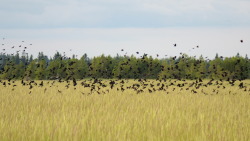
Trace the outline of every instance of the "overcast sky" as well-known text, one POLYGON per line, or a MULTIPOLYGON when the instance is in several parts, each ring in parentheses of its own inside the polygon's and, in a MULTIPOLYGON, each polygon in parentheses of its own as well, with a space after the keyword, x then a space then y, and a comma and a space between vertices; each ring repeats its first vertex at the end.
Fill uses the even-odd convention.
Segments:
POLYGON ((52 55, 57 51, 65 52, 69 55, 75 54, 82 55, 84 52, 91 56, 96 56, 103 53, 113 55, 117 53, 122 54, 135 54, 136 51, 144 52, 153 55, 160 54, 163 58, 166 54, 171 56, 178 55, 181 51, 191 55, 202 55, 213 57, 216 52, 225 56, 230 56, 234 55, 238 52, 243 55, 248 54, 250 57, 250 0, 125 0, 26 0, 0 0, 0 36, 6 40, 1 40, 2 48, 6 48, 7 52, 15 52, 16 50, 10 49, 12 46, 28 46, 29 53, 35 54, 39 51, 43 51, 45 54, 52 55), (172 47, 174 43, 178 44, 176 48, 172 47), (200 49, 191 49, 198 45, 200 49), (123 52, 119 51, 122 49, 126 50, 123 52), (245 40, 241 44, 240 40, 245 40), (28 45, 32 42, 32 47, 28 45))

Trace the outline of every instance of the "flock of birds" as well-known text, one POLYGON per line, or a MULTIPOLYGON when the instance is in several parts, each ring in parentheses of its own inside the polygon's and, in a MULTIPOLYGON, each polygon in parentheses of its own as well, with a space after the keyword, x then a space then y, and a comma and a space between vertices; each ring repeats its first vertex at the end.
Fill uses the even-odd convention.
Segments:
POLYGON ((57 88, 57 93, 62 94, 68 92, 65 92, 67 89, 72 91, 77 90, 76 93, 79 92, 83 95, 100 94, 107 94, 112 91, 115 92, 123 93, 127 91, 130 93, 140 94, 145 93, 155 93, 162 92, 166 94, 179 93, 204 94, 202 95, 217 95, 221 92, 224 94, 230 94, 234 95, 239 94, 250 94, 250 85, 244 81, 238 80, 221 80, 223 79, 217 80, 212 79, 210 80, 206 80, 198 79, 194 81, 187 80, 161 79, 154 80, 146 79, 137 79, 133 80, 125 79, 112 79, 112 80, 92 78, 88 80, 76 81, 75 79, 71 80, 62 80, 62 79, 50 81, 40 80, 41 81, 27 80, 29 81, 23 80, 19 81, 11 80, 0 80, 1 89, 6 88, 15 91, 16 86, 20 85, 24 88, 28 89, 29 93, 27 94, 32 94, 32 91, 35 87, 36 89, 40 88, 45 94, 48 89, 53 88, 57 88))
MULTIPOLYGON (((192 48, 193 51, 195 49, 199 49, 199 45, 195 46, 197 47, 193 47, 190 49, 189 50, 190 52, 192 48)), ((173 47, 177 47, 177 43, 175 43, 174 42, 173 47)), ((205 57, 208 62, 210 59, 209 60, 207 55, 206 57, 205 57)), ((127 51, 124 56, 125 57, 127 57, 127 51)), ((240 40, 240 43, 243 43, 243 40, 240 40)), ((180 51, 180 55, 183 55, 182 51, 181 53, 180 51)), ((121 49, 122 53, 124 50, 125 49, 121 49)), ((156 54, 157 57, 159 57, 159 54, 156 54)), ((136 53, 137 54, 139 54, 138 50, 136 53)), ((220 56, 220 58, 223 58, 223 56, 220 56)), ((165 55, 166 58, 168 55, 165 55)), ((174 56, 175 58, 178 56, 174 56)), ((143 53, 146 55, 148 54, 143 53)), ((142 57, 144 56, 139 56, 142 57)), ((196 57, 195 55, 194 57, 196 57)))
MULTIPOLYGON (((16 52, 16 53, 20 53, 22 51, 23 54, 24 52, 27 56, 28 53, 26 53, 27 48, 28 49, 27 45, 24 46, 21 44, 17 46, 12 46, 11 49, 19 48, 18 49, 16 52), (24 48, 21 48, 22 47, 24 48)), ((3 47, 1 54, 6 55, 6 48, 4 48, 3 47)), ((194 51, 194 49, 198 49, 199 47, 199 45, 196 45, 198 46, 192 48, 194 51)), ((173 47, 177 47, 177 43, 175 43, 174 42, 173 47)), ((32 43, 27 44, 30 46, 32 46, 32 43)), ((64 55, 66 58, 66 54, 64 51, 64 55)), ((205 57, 208 61, 210 59, 207 59, 209 57, 205 57)), ((241 43, 243 43, 243 40, 240 40, 241 43)), ((4 47, 5 45, 3 42, 2 45, 4 47)), ((127 51, 124 56, 126 57, 127 53, 127 51)), ((180 56, 181 55, 184 53, 180 52, 180 56)), ((159 54, 156 54, 157 57, 159 57, 159 54)), ((139 54, 138 50, 136 53, 137 54, 139 54)), ((2 38, 2 40, 5 40, 5 38, 2 38)), ((23 43, 26 41, 20 41, 23 43)), ((124 51, 124 49, 121 49, 121 51, 124 51)), ((14 55, 14 53, 11 53, 11 55, 14 55)), ((70 49, 70 53, 72 50, 73 49, 70 49)), ((144 54, 145 56, 148 54, 144 54)), ((167 56, 166 54, 165 57, 167 56)), ((190 49, 189 51, 191 51, 190 49)), ((143 57, 142 55, 141 57, 143 57)), ((194 57, 196 57, 195 55, 194 57)))
MULTIPOLYGON (((181 80, 167 79, 155 79, 157 80, 143 79, 145 78, 131 80, 118 78, 109 80, 105 79, 100 79, 93 77, 92 79, 86 80, 78 81, 74 78, 71 80, 64 80, 61 78, 56 79, 58 80, 48 81, 43 80, 38 81, 30 80, 24 80, 18 81, 10 79, 8 80, 0 80, 0 85, 3 88, 10 88, 13 92, 17 86, 20 85, 29 89, 29 94, 32 94, 32 90, 35 88, 42 88, 44 93, 50 88, 57 87, 57 93, 64 93, 65 90, 73 88, 73 90, 79 89, 79 92, 84 95, 99 94, 107 94, 112 91, 122 92, 128 91, 133 92, 137 94, 145 93, 150 93, 163 92, 166 94, 170 94, 173 92, 181 93, 182 92, 188 92, 194 94, 198 94, 211 95, 220 94, 223 90, 227 94, 233 94, 233 95, 237 94, 237 91, 244 93, 250 94, 250 84, 245 83, 245 81, 233 79, 221 80, 223 79, 217 80, 212 79, 208 80, 197 79, 193 81, 185 80, 186 79, 181 80), (233 91, 227 88, 236 86, 237 90, 233 91), (65 87, 59 87, 63 85, 65 87), (205 89, 209 87, 211 89, 205 89)), ((142 60, 148 54, 143 53, 142 60)), ((23 51, 25 51, 28 47, 24 46, 23 51)), ((243 39, 239 41, 243 44, 243 39)), ((17 47, 22 48, 22 44, 17 47)), ((177 47, 176 43, 172 46, 177 47)), ((13 45, 12 49, 16 48, 13 45)), ((197 45, 196 48, 200 48, 197 45)), ((121 51, 125 51, 122 48, 121 51)), ((136 54, 140 54, 137 51, 136 54)), ((1 49, 4 51, 6 49, 1 49)), ((174 60, 176 57, 173 57, 174 60)), ((30 46, 33 44, 29 44, 30 46)), ((159 56, 157 53, 157 57, 159 56)), ((5 38, 2 39, 5 40, 5 38)), ((24 41, 21 42, 24 43, 24 41)), ((1 45, 4 46, 4 44, 1 45)))
MULTIPOLYGON (((16 53, 20 53, 20 52, 24 53, 29 54, 27 53, 26 52, 28 48, 28 45, 31 46, 32 46, 32 43, 31 43, 27 45, 24 46, 23 44, 25 43, 25 41, 20 41, 23 43, 21 44, 17 45, 19 46, 11 46, 11 49, 16 49, 17 47, 17 49, 16 53)), ((7 52, 7 48, 5 48, 5 44, 3 42, 2 44, 2 48, 3 46, 1 54, 6 55, 7 55, 6 50, 7 52)), ((11 55, 14 55, 14 53, 11 53, 11 55)), ((2 39, 5 40, 5 38, 2 39)))

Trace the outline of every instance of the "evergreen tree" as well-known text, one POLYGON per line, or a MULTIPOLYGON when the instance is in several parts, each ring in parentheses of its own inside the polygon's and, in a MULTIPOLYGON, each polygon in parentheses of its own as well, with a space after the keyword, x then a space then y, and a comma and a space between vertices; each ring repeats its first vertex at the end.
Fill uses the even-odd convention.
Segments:
POLYGON ((35 70, 36 79, 41 80, 43 80, 47 78, 46 61, 43 59, 39 60, 36 61, 38 61, 37 63, 36 72, 35 70))
POLYGON ((31 62, 30 63, 27 67, 26 71, 25 72, 25 76, 24 76, 26 80, 34 80, 36 76, 35 72, 36 70, 36 63, 37 65, 36 60, 34 60, 31 62))

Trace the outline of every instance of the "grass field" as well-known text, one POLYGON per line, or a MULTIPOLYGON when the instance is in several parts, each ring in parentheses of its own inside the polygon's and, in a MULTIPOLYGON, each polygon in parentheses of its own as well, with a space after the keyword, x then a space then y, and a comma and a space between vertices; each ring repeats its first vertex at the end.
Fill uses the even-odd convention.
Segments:
POLYGON ((110 87, 109 80, 103 80, 102 83, 96 83, 93 91, 86 85, 93 84, 93 81, 84 80, 86 81, 78 81, 76 86, 72 86, 72 82, 68 83, 64 82, 60 83, 56 81, 43 81, 43 86, 39 85, 42 81, 38 81, 29 85, 23 85, 20 81, 10 82, 6 81, 2 81, 0 85, 0 141, 38 141, 49 140, 53 141, 58 140, 82 140, 86 141, 91 140, 95 141, 106 140, 110 141, 137 140, 167 140, 176 141, 181 140, 185 141, 189 140, 200 141, 250 141, 250 80, 243 81, 244 87, 240 88, 239 85, 242 82, 236 81, 234 87, 225 81, 223 82, 214 82, 210 85, 206 85, 210 80, 193 84, 193 81, 178 81, 172 80, 165 82, 159 82, 154 80, 150 80, 142 82, 131 80, 117 81, 112 90, 110 87), (177 84, 185 84, 178 88, 177 84), (141 85, 139 86, 132 86, 135 84, 141 85), (160 89, 163 83, 163 89, 160 89), (5 82, 6 86, 2 85, 5 82))

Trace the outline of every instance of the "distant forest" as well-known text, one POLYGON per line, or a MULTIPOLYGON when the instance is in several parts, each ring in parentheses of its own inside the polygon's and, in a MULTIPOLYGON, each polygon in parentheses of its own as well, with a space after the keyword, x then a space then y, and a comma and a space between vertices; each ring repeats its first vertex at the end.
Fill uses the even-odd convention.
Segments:
POLYGON ((58 79, 67 80, 74 79, 95 78, 114 79, 112 78, 124 79, 122 78, 135 79, 143 78, 152 79, 203 79, 207 78, 212 79, 235 79, 242 80, 250 78, 250 61, 247 56, 243 57, 238 54, 233 57, 223 57, 216 54, 214 59, 210 60, 201 56, 197 58, 183 54, 176 56, 162 59, 154 58, 146 54, 144 54, 139 58, 132 55, 128 56, 118 55, 114 57, 102 55, 97 57, 89 58, 86 53, 78 60, 74 55, 71 57, 67 57, 57 52, 53 57, 49 57, 40 52, 37 58, 33 58, 33 56, 14 54, 11 55, 0 53, 0 79, 4 79, 9 80, 13 79, 36 80, 53 80, 58 79))

